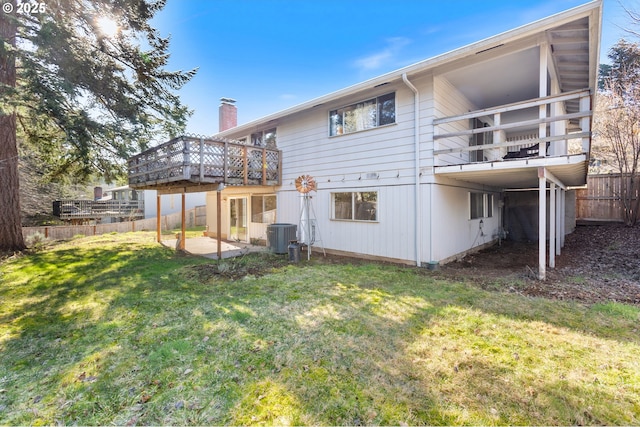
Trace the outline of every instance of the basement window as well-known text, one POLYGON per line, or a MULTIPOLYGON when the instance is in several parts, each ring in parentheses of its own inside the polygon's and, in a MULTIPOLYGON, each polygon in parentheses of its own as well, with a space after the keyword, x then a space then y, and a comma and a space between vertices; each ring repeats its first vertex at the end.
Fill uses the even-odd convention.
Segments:
POLYGON ((377 200, 378 192, 345 192, 331 193, 332 201, 332 219, 337 220, 364 221, 369 221, 373 222, 377 221, 377 200))
POLYGON ((363 101, 330 111, 329 118, 330 136, 336 136, 360 131, 395 123, 395 93, 390 93, 385 95, 363 101))
POLYGON ((255 195, 251 197, 251 221, 254 223, 261 223, 270 224, 275 223, 277 202, 275 195, 255 195))
POLYGON ((493 216, 493 194, 489 193, 469 192, 469 218, 472 219, 489 218, 493 216))

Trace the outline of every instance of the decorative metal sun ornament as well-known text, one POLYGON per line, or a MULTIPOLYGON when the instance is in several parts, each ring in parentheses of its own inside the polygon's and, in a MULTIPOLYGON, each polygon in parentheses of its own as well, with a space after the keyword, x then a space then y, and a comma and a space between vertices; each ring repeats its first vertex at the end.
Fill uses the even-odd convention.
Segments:
POLYGON ((295 181, 295 186, 297 191, 303 194, 309 193, 311 191, 317 191, 317 185, 315 180, 312 176, 308 175, 300 175, 295 181))

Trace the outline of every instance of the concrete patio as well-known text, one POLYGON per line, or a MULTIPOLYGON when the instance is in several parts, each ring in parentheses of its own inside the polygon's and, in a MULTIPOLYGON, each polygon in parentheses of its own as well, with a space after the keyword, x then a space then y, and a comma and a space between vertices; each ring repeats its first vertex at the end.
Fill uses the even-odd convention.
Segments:
MULTIPOLYGON (((209 237, 195 237, 193 238, 187 238, 185 242, 185 252, 195 255, 201 256, 212 259, 218 259, 217 252, 217 240, 209 237)), ((229 242, 221 240, 222 259, 237 257, 252 252, 268 252, 269 248, 265 246, 255 245, 242 242, 229 242)), ((161 242, 164 246, 177 249, 178 239, 168 239, 161 242)))

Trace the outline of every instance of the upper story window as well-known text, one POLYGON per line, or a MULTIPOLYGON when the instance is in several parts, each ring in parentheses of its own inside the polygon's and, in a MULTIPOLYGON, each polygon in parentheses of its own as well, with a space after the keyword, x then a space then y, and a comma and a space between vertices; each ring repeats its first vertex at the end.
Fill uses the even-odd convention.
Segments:
POLYGON ((346 134, 381 126, 395 123, 395 92, 363 101, 334 110, 329 112, 330 136, 346 134))
POLYGON ((251 145, 262 147, 272 148, 276 148, 276 128, 272 128, 264 131, 253 133, 251 136, 251 145))

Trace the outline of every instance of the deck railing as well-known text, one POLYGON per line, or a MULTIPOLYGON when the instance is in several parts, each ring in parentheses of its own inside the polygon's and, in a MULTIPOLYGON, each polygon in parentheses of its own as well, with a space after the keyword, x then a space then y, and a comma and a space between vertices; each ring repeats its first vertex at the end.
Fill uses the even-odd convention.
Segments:
POLYGON ((128 164, 129 186, 140 189, 222 183, 233 185, 279 185, 281 180, 281 160, 280 151, 276 149, 248 145, 224 139, 181 136, 130 158, 128 164))
POLYGON ((434 155, 437 166, 478 162, 497 161, 538 156, 554 156, 589 152, 591 136, 591 93, 589 89, 576 91, 470 112, 455 116, 434 119, 434 155), (567 113, 567 107, 570 103, 577 107, 577 112, 567 113), (569 149, 569 142, 578 140, 577 148, 569 149), (482 127, 472 128, 473 121, 483 123, 482 127))
POLYGON ((96 201, 92 200, 74 199, 63 199, 54 201, 53 208, 53 214, 63 220, 84 219, 117 218, 121 218, 136 219, 144 217, 144 200, 100 200, 96 201))

